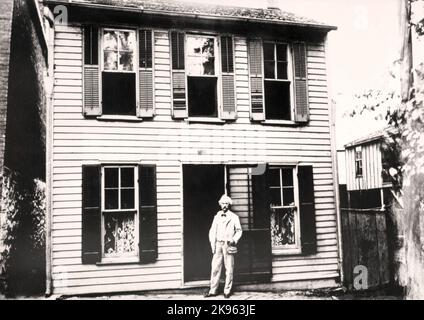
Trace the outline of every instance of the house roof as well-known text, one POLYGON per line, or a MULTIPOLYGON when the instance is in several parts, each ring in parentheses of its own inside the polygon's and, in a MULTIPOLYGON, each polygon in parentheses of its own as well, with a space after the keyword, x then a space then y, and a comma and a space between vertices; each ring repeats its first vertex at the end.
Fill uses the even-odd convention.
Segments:
POLYGON ((345 145, 345 149, 351 148, 357 146, 376 141, 380 140, 387 136, 388 133, 395 133, 396 131, 397 130, 391 127, 386 127, 386 128, 373 132, 367 135, 353 141, 345 145))
POLYGON ((249 22, 264 22, 278 24, 308 26, 328 30, 334 30, 338 28, 317 21, 277 9, 271 9, 242 7, 197 3, 192 3, 173 0, 45 0, 46 3, 58 3, 68 5, 82 6, 137 11, 154 14, 189 16, 194 16, 204 18, 213 18, 235 20, 241 20, 249 22))

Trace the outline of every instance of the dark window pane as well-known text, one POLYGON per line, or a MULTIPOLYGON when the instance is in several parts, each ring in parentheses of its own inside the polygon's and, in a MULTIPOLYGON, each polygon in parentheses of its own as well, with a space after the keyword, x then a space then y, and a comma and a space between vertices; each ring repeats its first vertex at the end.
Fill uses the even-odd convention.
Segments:
POLYGON ((281 206, 281 189, 279 188, 270 188, 270 202, 272 206, 281 206))
POLYGON ((293 186, 293 170, 291 169, 282 169, 282 174, 283 186, 293 186))
POLYGON ((105 188, 118 188, 119 184, 118 183, 118 168, 105 168, 104 173, 105 171, 105 188))
POLYGON ((287 63, 285 62, 278 62, 277 65, 277 79, 284 79, 284 80, 288 79, 287 68, 287 63))
POLYGON ((276 186, 280 187, 280 169, 270 169, 269 171, 268 178, 269 186, 276 186))
POLYGON ((121 168, 121 187, 134 187, 134 168, 121 168))
POLYGON ((265 61, 264 65, 265 69, 265 78, 274 79, 275 77, 275 63, 272 61, 265 61))
POLYGON ((121 209, 134 209, 134 193, 135 193, 134 189, 121 189, 121 209))
POLYGON ((265 101, 266 119, 277 120, 291 120, 290 95, 290 84, 286 82, 274 81, 267 80, 265 83, 265 101))
POLYGON ((194 117, 217 117, 217 78, 213 77, 188 77, 188 94, 189 116, 194 117))
POLYGON ((287 45, 281 44, 277 44, 277 60, 280 61, 287 61, 287 45))
POLYGON ((264 43, 264 60, 275 60, 274 51, 274 44, 272 43, 264 43))
POLYGON ((103 114, 110 115, 136 115, 136 100, 135 73, 120 73, 102 72, 102 86, 103 108, 103 114))
POLYGON ((283 204, 284 206, 293 205, 294 203, 294 189, 292 188, 284 188, 283 191, 283 204))
POLYGON ((118 209, 118 189, 112 189, 110 190, 105 190, 105 209, 118 209))

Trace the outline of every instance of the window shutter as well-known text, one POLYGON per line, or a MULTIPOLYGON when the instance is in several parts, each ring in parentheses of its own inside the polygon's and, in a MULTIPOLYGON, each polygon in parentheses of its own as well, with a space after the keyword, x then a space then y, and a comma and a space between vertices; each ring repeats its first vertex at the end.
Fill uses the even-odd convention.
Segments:
POLYGON ((91 26, 86 26, 84 29, 84 37, 83 41, 84 49, 83 83, 83 112, 84 116, 98 116, 102 113, 100 101, 99 97, 100 93, 99 86, 99 80, 98 45, 98 28, 91 26))
POLYGON ((295 92, 295 121, 305 123, 309 121, 309 107, 308 96, 307 73, 307 64, 306 47, 305 43, 294 43, 293 46, 294 72, 295 80, 294 78, 295 92))
POLYGON ((100 261, 101 257, 101 185, 100 181, 101 173, 100 165, 84 165, 82 168, 82 264, 94 264, 100 261))
POLYGON ((184 118, 188 117, 188 112, 186 94, 186 86, 185 63, 185 35, 183 32, 171 31, 171 44, 172 66, 172 92, 173 114, 172 112, 174 118, 184 118))
POLYGON ((263 95, 263 62, 262 41, 259 39, 250 39, 248 44, 249 56, 250 80, 251 111, 251 119, 257 121, 261 121, 265 120, 264 102, 263 95))
POLYGON ((139 165, 139 246, 140 262, 145 263, 154 262, 157 258, 158 253, 157 244, 158 239, 157 230, 157 213, 156 166, 154 165, 139 165))
POLYGON ((314 195, 313 170, 313 166, 299 166, 298 169, 299 195, 299 203, 300 201, 299 209, 300 219, 301 237, 302 253, 308 255, 313 254, 317 252, 316 227, 314 195))
POLYGON ((234 67, 233 38, 230 36, 222 36, 221 39, 221 52, 222 74, 222 109, 221 118, 225 120, 236 120, 236 110, 235 87, 234 67))
POLYGON ((154 117, 154 101, 153 97, 154 93, 153 78, 153 61, 152 30, 139 30, 139 98, 139 102, 137 110, 137 117, 154 117))
POLYGON ((270 206, 268 192, 268 181, 267 177, 268 173, 268 164, 264 173, 259 175, 253 174, 256 171, 252 170, 252 184, 253 204, 253 227, 256 229, 270 229, 270 206))

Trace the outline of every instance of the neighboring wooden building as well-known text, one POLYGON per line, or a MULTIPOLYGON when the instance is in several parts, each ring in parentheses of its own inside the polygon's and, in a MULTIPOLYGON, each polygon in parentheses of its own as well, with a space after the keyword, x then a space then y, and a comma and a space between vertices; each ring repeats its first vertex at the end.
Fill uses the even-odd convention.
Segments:
MULTIPOLYGON (((21 181, 27 182, 36 179, 44 182, 46 162, 45 156, 46 110, 46 94, 48 78, 47 69, 47 46, 43 28, 42 10, 39 5, 38 0, 2 0, 0 4, 0 39, 1 43, 0 56, 0 205, 0 276, 4 273, 4 260, 1 255, 7 247, 3 245, 7 230, 6 224, 12 224, 7 215, 11 208, 7 208, 5 204, 21 191, 22 185, 16 186, 15 194, 11 194, 12 185, 16 184, 15 178, 19 176, 21 181)), ((19 266, 19 272, 24 272, 25 267, 19 266)))
POLYGON ((387 197, 391 190, 392 184, 389 172, 389 168, 387 159, 382 147, 384 141, 385 135, 384 131, 377 131, 363 138, 354 141, 345 145, 346 177, 346 184, 350 206, 357 208, 361 207, 366 209, 384 207, 388 200, 387 197))
POLYGON ((257 283, 288 288, 336 287, 340 280, 338 217, 336 206, 336 165, 330 123, 326 63, 326 34, 335 28, 274 9, 258 9, 186 4, 172 1, 74 0, 47 0, 50 10, 61 4, 67 8, 69 22, 54 26, 54 93, 48 133, 49 167, 48 188, 51 193, 48 239, 48 273, 52 282, 48 284, 48 294, 73 294, 196 287, 208 286, 211 254, 207 233, 218 207, 218 198, 226 191, 233 199, 232 210, 240 216, 244 231, 236 264, 239 284, 257 283))

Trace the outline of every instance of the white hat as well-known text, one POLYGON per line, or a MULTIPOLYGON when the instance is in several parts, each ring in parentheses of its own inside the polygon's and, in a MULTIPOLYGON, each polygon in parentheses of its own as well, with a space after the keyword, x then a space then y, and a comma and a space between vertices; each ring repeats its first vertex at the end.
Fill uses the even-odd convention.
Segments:
POLYGON ((229 203, 227 204, 232 205, 232 199, 228 196, 225 194, 223 195, 222 195, 219 201, 220 205, 222 203, 229 203))

